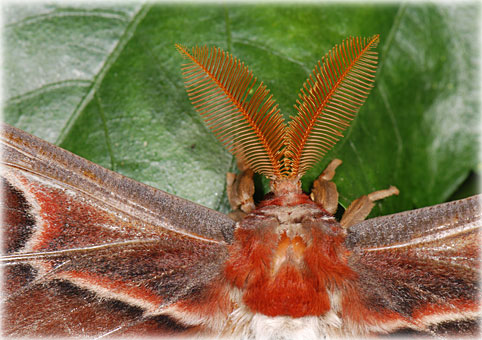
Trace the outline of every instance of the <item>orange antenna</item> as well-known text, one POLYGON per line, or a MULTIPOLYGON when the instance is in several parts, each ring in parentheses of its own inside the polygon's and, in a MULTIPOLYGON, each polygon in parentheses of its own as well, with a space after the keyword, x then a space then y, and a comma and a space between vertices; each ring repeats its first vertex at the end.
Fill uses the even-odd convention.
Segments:
POLYGON ((370 92, 375 78, 378 56, 374 48, 378 45, 379 35, 368 38, 349 38, 331 50, 314 69, 301 90, 295 107, 298 113, 287 126, 266 86, 261 82, 255 91, 256 80, 251 71, 235 57, 216 47, 194 47, 191 52, 181 45, 175 45, 188 62, 182 66, 186 89, 191 101, 208 126, 227 149, 254 171, 262 174, 273 180, 287 178, 295 179, 300 177, 326 154, 342 136, 342 132, 347 128, 370 92))
POLYGON ((284 154, 291 172, 290 177, 300 177, 326 154, 342 136, 342 132, 346 129, 364 102, 373 86, 377 65, 378 57, 377 52, 373 50, 379 42, 379 34, 369 38, 350 38, 333 48, 322 60, 323 64, 319 62, 303 86, 295 107, 298 113, 291 121, 286 132, 286 140, 287 148, 284 154))
POLYGON ((241 160, 245 161, 249 168, 272 179, 282 178, 282 169, 280 160, 282 156, 281 150, 283 145, 286 126, 277 106, 262 82, 252 94, 256 81, 251 71, 236 58, 217 47, 194 47, 191 52, 181 45, 175 45, 188 62, 182 68, 186 89, 191 101, 204 120, 207 125, 228 150, 241 160))

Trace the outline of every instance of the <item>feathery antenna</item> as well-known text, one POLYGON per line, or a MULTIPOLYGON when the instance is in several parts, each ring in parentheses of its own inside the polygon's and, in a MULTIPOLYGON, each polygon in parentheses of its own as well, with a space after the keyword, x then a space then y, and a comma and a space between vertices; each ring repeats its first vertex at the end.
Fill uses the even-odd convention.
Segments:
POLYGON ((303 86, 295 107, 298 113, 291 121, 286 132, 287 147, 285 154, 291 170, 289 177, 300 177, 326 154, 342 136, 342 132, 346 129, 364 102, 373 86, 378 59, 377 52, 372 50, 377 46, 379 39, 379 34, 371 38, 350 38, 335 47, 322 59, 323 65, 319 62, 303 86))
POLYGON ((250 70, 236 58, 217 47, 194 47, 191 52, 181 45, 175 45, 188 62, 182 67, 186 89, 191 101, 208 126, 227 149, 254 171, 262 174, 273 180, 280 180, 284 178, 298 179, 330 150, 340 138, 369 94, 374 82, 379 54, 374 50, 379 41, 379 34, 369 38, 349 38, 333 48, 316 66, 304 84, 295 107, 297 113, 287 126, 266 86, 261 82, 255 91, 256 80, 250 70))
POLYGON ((282 169, 280 161, 282 155, 281 151, 284 141, 286 125, 272 96, 268 96, 269 91, 262 82, 252 94, 256 81, 251 71, 236 58, 217 47, 194 47, 191 52, 181 45, 176 45, 177 49, 189 61, 182 67, 186 89, 191 101, 208 126, 227 149, 244 162, 253 170, 273 179, 282 177, 282 169))

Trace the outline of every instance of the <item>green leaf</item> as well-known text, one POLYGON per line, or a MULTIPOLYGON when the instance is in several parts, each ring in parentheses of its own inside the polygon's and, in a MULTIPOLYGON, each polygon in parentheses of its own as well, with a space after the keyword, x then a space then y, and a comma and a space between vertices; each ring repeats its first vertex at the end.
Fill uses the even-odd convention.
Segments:
POLYGON ((344 160, 335 177, 344 205, 361 195, 393 185, 400 189, 400 196, 389 198, 378 204, 374 214, 383 214, 437 203, 446 200, 477 165, 479 113, 479 71, 478 24, 480 9, 479 4, 386 4, 300 4, 224 5, 161 4, 153 5, 128 4, 99 6, 93 3, 88 5, 11 4, 5 7, 4 48, 5 95, 4 120, 102 165, 145 183, 222 211, 228 211, 225 190, 225 173, 234 167, 233 159, 218 143, 192 108, 184 91, 180 68, 183 61, 174 47, 175 42, 187 45, 216 45, 231 52, 251 67, 257 77, 268 85, 286 118, 294 112, 293 106, 299 89, 314 65, 330 48, 348 36, 370 36, 380 32, 380 66, 374 90, 344 138, 304 179, 305 190, 333 157, 344 160))

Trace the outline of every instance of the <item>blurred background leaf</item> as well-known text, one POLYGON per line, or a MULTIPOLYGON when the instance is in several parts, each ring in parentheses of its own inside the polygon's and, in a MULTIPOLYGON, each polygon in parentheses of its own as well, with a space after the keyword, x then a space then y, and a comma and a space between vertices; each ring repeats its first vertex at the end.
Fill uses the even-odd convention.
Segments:
MULTIPOLYGON (((347 4, 306 3, 302 4, 145 4, 137 3, 109 4, 11 3, 4 6, 4 121, 132 178, 221 211, 228 211, 225 189, 225 173, 234 168, 234 161, 204 126, 190 104, 183 88, 180 67, 183 61, 174 48, 175 42, 187 45, 216 45, 231 52, 248 65, 270 88, 287 119, 292 112, 299 89, 314 65, 328 50, 348 36, 370 36, 379 32, 381 39, 379 47, 381 61, 376 86, 346 136, 324 160, 304 177, 304 189, 308 191, 312 181, 332 158, 338 157, 344 162, 335 175, 343 206, 360 195, 396 184, 402 194, 379 203, 372 215, 384 214, 434 204, 448 199, 478 166, 479 101, 479 3, 447 4, 347 4)), ((461 196, 477 192, 474 176, 459 190, 461 196)))

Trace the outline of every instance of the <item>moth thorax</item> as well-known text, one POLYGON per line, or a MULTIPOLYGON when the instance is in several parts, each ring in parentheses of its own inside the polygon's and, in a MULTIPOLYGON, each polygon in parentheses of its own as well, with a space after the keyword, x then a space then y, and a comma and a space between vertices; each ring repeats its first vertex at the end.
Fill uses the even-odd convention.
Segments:
POLYGON ((227 279, 242 292, 241 303, 254 313, 259 313, 269 316, 288 316, 292 317, 323 316, 334 307, 330 297, 338 285, 350 274, 345 264, 343 241, 345 236, 344 231, 335 219, 314 203, 310 202, 293 206, 276 204, 280 202, 275 198, 272 205, 264 206, 246 217, 239 225, 235 233, 236 242, 231 248, 225 271, 227 279))

